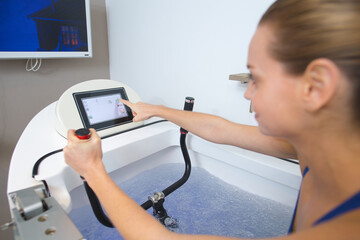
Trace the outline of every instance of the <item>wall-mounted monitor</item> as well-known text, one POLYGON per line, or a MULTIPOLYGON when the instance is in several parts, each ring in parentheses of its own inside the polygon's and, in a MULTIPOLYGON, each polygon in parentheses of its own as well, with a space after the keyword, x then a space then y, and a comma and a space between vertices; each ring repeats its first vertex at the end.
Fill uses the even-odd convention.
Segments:
POLYGON ((41 58, 85 58, 92 57, 91 27, 90 16, 90 0, 33 0, 29 1, 25 0, 0 0, 0 59, 18 59, 41 58))

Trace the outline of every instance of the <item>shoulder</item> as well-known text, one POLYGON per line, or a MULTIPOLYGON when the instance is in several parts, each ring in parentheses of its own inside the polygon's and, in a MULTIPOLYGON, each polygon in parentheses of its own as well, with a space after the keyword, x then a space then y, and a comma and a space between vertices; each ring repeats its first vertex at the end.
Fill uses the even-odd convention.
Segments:
POLYGON ((280 239, 293 240, 301 240, 305 239, 309 240, 316 239, 336 240, 349 239, 360 239, 360 207, 354 210, 333 219, 322 223, 316 226, 306 229, 300 231, 289 235, 280 239))

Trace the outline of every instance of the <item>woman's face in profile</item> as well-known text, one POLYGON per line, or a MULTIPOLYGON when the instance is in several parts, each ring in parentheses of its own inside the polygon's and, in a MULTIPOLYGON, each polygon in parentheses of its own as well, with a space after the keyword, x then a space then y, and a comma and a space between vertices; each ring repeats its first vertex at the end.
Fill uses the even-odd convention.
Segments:
POLYGON ((301 121, 302 117, 301 104, 302 76, 295 76, 290 74, 285 71, 285 66, 270 55, 270 46, 274 41, 274 33, 271 26, 264 24, 259 26, 252 39, 249 47, 248 60, 248 67, 252 77, 247 90, 245 93, 245 98, 251 100, 253 108, 255 113, 255 117, 259 125, 259 129, 263 134, 272 136, 285 137, 290 134, 294 134, 301 129, 301 121))

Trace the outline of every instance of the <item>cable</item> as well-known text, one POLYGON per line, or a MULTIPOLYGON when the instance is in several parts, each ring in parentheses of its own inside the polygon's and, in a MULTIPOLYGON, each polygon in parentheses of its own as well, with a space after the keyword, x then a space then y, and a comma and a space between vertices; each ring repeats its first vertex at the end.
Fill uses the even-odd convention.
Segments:
MULTIPOLYGON (((63 151, 63 149, 60 149, 53 151, 47 154, 46 154, 40 158, 40 159, 36 161, 35 165, 33 166, 32 177, 36 180, 35 178, 38 174, 38 170, 41 163, 41 162, 47 158, 52 155, 63 151)), ((41 180, 41 181, 44 185, 45 188, 45 192, 46 196, 50 197, 51 196, 50 191, 48 187, 48 185, 46 181, 45 180, 41 180)))
POLYGON ((95 193, 85 180, 84 179, 83 185, 84 183, 85 190, 89 199, 90 204, 95 216, 99 222, 105 226, 110 228, 114 228, 114 226, 111 221, 105 213, 102 208, 102 206, 100 202, 95 193))
MULTIPOLYGON (((38 172, 41 162, 47 158, 52 155, 63 151, 63 149, 60 149, 53 151, 46 154, 40 158, 36 161, 33 167, 32 173, 32 177, 35 178, 38 174, 38 172)), ((156 121, 136 127, 123 131, 122 131, 118 133, 103 137, 102 139, 109 138, 107 137, 113 136, 130 131, 134 130, 151 125, 158 123, 164 122, 168 120, 158 120, 160 121, 156 121)))
MULTIPOLYGON (((185 168, 183 176, 177 181, 162 191, 163 192, 165 198, 167 196, 183 185, 188 179, 190 177, 191 169, 191 160, 187 149, 186 142, 186 138, 187 132, 185 129, 181 128, 180 142, 180 146, 183 157, 185 164, 185 168)), ((142 208, 146 210, 153 206, 153 202, 150 200, 148 200, 142 204, 141 205, 142 208)))
POLYGON ((31 71, 35 72, 39 70, 41 66, 42 62, 42 59, 37 58, 35 59, 28 59, 26 63, 26 71, 30 72, 31 71), (35 61, 35 63, 32 62, 35 61))
POLYGON ((46 154, 36 161, 36 162, 33 167, 32 176, 34 179, 38 174, 38 170, 41 163, 41 162, 47 158, 52 155, 63 151, 63 149, 60 149, 56 150, 46 154))

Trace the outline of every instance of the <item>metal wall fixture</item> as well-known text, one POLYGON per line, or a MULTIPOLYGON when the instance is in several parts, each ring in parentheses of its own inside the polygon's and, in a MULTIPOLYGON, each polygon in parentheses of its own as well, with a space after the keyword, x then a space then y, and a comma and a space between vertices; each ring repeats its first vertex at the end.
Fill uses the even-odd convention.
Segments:
MULTIPOLYGON (((229 76, 229 80, 232 80, 241 82, 241 84, 245 84, 249 83, 250 79, 250 74, 248 73, 240 73, 236 74, 230 74, 229 76)), ((253 113, 252 103, 250 100, 250 105, 249 112, 252 113, 253 113)))
POLYGON ((239 81, 243 84, 245 84, 249 82, 250 80, 250 74, 248 73, 240 73, 236 74, 230 74, 229 76, 229 80, 232 80, 239 81))

